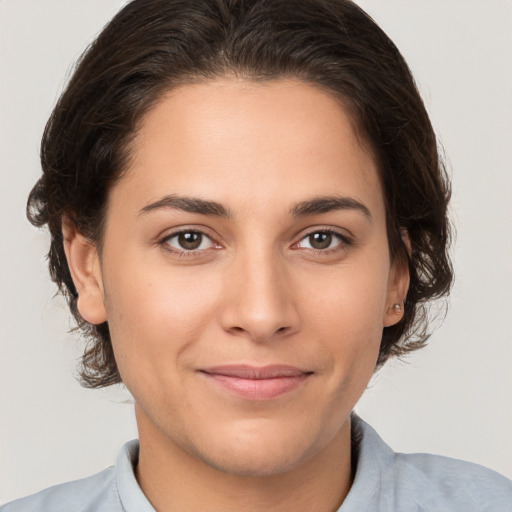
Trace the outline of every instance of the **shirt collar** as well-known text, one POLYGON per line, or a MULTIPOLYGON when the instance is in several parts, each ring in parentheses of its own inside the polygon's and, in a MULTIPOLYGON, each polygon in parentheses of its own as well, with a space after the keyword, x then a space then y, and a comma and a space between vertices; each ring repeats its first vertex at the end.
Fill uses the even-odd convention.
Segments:
MULTIPOLYGON (((370 426, 356 415, 352 413, 351 424, 352 446, 356 453, 356 468, 354 481, 348 494, 338 512, 374 512, 378 510, 392 510, 394 501, 394 482, 396 470, 396 455, 391 449, 370 426)), ((117 458, 115 476, 118 493, 124 512, 156 512, 140 488, 134 474, 134 469, 138 461, 139 445, 138 440, 132 440, 124 445, 117 458)))
POLYGON ((391 511, 394 499, 393 492, 393 482, 395 466, 395 454, 387 444, 378 435, 375 430, 353 413, 351 419, 352 449, 357 452, 356 458, 357 464, 354 480, 350 490, 338 512, 374 512, 382 509, 391 511))
POLYGON ((139 440, 132 440, 125 444, 118 455, 115 468, 115 477, 117 489, 124 512, 155 512, 155 510, 151 505, 139 486, 135 476, 134 469, 138 463, 139 445, 139 440))

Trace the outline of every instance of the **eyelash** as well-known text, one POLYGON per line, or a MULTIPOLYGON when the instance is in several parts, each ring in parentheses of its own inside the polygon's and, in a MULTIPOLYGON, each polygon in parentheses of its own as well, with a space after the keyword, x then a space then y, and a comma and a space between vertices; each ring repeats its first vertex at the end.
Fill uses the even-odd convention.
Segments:
POLYGON ((174 254, 184 258, 191 257, 198 257, 207 250, 216 249, 220 248, 220 244, 219 244, 209 235, 205 232, 199 229, 184 228, 167 235, 158 242, 164 249, 174 254), (175 248, 171 248, 168 244, 169 241, 177 237, 181 234, 186 234, 184 233, 194 234, 198 234, 210 240, 213 245, 213 247, 206 249, 196 249, 190 250, 184 249, 180 250, 175 248))
POLYGON ((322 249, 310 248, 306 249, 311 253, 325 255, 339 252, 347 250, 349 246, 351 246, 353 242, 348 236, 337 231, 329 228, 317 228, 308 232, 302 236, 298 242, 294 243, 292 247, 299 249, 297 246, 303 241, 307 239, 311 236, 317 234, 322 234, 331 235, 338 240, 338 244, 335 245, 335 247, 322 249))
MULTIPOLYGON (((203 230, 185 228, 167 235, 157 243, 168 251, 181 257, 200 257, 206 251, 213 249, 219 249, 221 246, 209 235, 203 230), (175 248, 170 248, 169 241, 184 233, 197 234, 210 240, 214 247, 204 249, 184 249, 180 250, 175 248)), ((292 245, 292 249, 299 250, 298 245, 309 237, 315 234, 324 234, 331 235, 340 241, 335 247, 322 249, 308 248, 304 249, 311 253, 325 255, 346 250, 354 243, 348 236, 330 228, 328 229, 317 228, 306 233, 296 242, 292 245)))

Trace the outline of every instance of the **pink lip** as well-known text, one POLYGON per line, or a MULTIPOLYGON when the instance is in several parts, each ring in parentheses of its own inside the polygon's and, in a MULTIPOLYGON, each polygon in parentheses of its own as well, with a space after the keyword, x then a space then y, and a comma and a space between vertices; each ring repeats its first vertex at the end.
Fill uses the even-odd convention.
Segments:
POLYGON ((246 399, 253 400, 268 400, 288 393, 298 388, 312 373, 287 365, 273 365, 262 367, 257 367, 249 365, 224 365, 201 370, 201 373, 214 383, 222 388, 246 399))

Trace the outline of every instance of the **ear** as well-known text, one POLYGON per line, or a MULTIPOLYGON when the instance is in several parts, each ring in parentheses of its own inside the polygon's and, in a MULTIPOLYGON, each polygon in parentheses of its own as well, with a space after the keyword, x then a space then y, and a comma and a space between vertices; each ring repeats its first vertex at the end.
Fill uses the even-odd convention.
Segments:
MULTIPOLYGON (((409 286, 410 278, 409 270, 407 262, 404 258, 398 258, 392 265, 389 276, 388 283, 388 291, 384 314, 383 315, 383 326, 388 327, 396 324, 402 319, 404 312, 404 305, 409 286)), ((401 231, 402 240, 410 256, 412 249, 408 232, 404 227, 401 231)))
POLYGON ((65 217, 62 222, 63 243, 68 265, 73 282, 78 293, 77 307, 80 314, 84 320, 92 324, 101 324, 107 320, 107 316, 104 301, 104 291, 99 257, 96 245, 79 233, 75 225, 69 218, 65 217))

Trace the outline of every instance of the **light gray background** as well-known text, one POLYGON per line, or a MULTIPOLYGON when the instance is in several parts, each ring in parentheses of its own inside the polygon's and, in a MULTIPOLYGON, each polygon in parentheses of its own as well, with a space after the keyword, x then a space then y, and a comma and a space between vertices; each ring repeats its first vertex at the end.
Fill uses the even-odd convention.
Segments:
MULTIPOLYGON (((453 213, 459 235, 453 252, 457 279, 448 317, 427 348, 402 363, 393 362, 378 375, 356 409, 396 450, 440 453, 481 463, 512 477, 512 338, 510 327, 512 312, 512 71, 512 2, 508 0, 359 0, 395 41, 413 69, 452 168, 454 188, 453 213)), ((56 483, 89 475, 113 463, 119 446, 137 435, 131 406, 121 403, 128 397, 120 389, 93 391, 81 389, 72 377, 82 344, 78 337, 67 333, 71 321, 61 298, 51 299, 55 290, 48 277, 44 260, 48 237, 29 226, 24 215, 26 196, 39 174, 38 147, 42 129, 75 58, 123 2, 116 0, 0 0, 0 415, 0 503, 56 483)))

